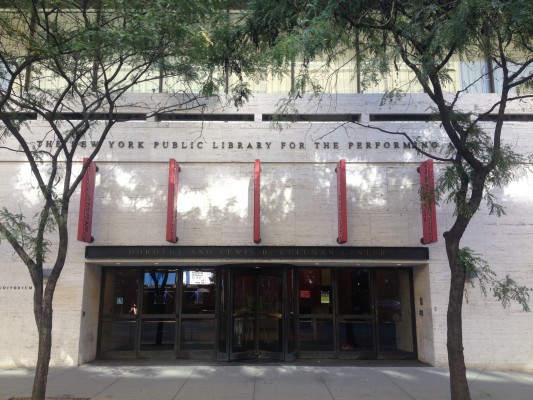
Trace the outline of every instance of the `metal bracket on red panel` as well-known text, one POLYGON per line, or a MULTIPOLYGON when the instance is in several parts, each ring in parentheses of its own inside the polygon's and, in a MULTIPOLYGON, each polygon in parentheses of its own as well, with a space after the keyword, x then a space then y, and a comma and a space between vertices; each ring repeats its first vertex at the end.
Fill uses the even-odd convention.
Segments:
MULTIPOLYGON (((88 243, 92 243, 95 239, 92 235, 92 222, 95 185, 95 178, 98 168, 94 162, 91 162, 86 170, 81 183, 81 189, 79 213, 78 230, 77 240, 88 243)), ((88 158, 84 158, 83 163, 84 167, 88 163, 88 158)))
POLYGON ((434 175, 433 160, 430 159, 420 164, 416 171, 420 173, 420 188, 421 208, 423 228, 423 236, 421 239, 421 244, 428 244, 438 242, 437 232, 436 211, 436 204, 434 182, 434 175))
POLYGON ((335 170, 337 175, 337 183, 338 217, 338 234, 337 241, 339 244, 346 243, 348 239, 347 220, 347 209, 346 186, 346 163, 344 159, 340 159, 335 170))
POLYGON ((260 229, 260 176, 261 168, 259 159, 256 159, 254 163, 254 224, 253 239, 254 243, 258 244, 261 242, 260 229))
POLYGON ((175 159, 170 159, 169 162, 168 190, 167 203, 167 215, 166 238, 167 241, 173 243, 177 243, 178 240, 177 235, 177 209, 178 187, 178 176, 181 169, 175 159))

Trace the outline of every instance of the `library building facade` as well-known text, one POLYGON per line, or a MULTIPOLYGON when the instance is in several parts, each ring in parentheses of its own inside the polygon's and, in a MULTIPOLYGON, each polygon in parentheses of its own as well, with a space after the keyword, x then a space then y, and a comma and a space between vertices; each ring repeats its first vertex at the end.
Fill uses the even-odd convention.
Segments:
MULTIPOLYGON (((239 110, 212 104, 201 114, 196 110, 159 116, 157 120, 135 117, 115 125, 86 174, 70 207, 70 240, 68 258, 55 293, 52 365, 77 365, 100 359, 201 359, 229 361, 261 358, 287 362, 297 359, 418 360, 436 366, 446 365, 446 315, 450 273, 442 234, 454 223, 454 204, 421 202, 421 193, 430 191, 446 166, 413 150, 413 142, 431 154, 446 154, 447 139, 439 123, 430 114, 428 97, 420 93, 395 103, 382 105, 380 95, 339 95, 326 101, 301 100, 293 122, 274 121, 278 96, 260 94, 239 110)), ((522 169, 509 186, 494 191, 507 214, 499 218, 479 209, 461 243, 485 258, 500 277, 508 275, 533 289, 533 172, 522 169)), ((514 303, 505 309, 489 292, 484 297, 474 278, 465 291, 463 310, 466 365, 481 368, 533 369, 533 316, 514 303)), ((29 274, 6 241, 0 242, 0 322, 0 366, 32 366, 35 362, 38 343, 32 305, 33 288, 29 274)), ((2 204, 16 205, 29 216, 37 210, 38 200, 28 165, 16 152, 0 159, 3 183, 0 194, 2 204)), ((511 109, 504 131, 505 140, 526 154, 533 152, 533 106, 511 109)), ((464 95, 463 108, 478 113, 494 101, 493 95, 464 95)), ((36 133, 36 146, 52 148, 57 144, 47 140, 44 122, 37 119, 28 122, 36 133)), ((83 145, 88 154, 94 144, 89 138, 83 145)), ((85 162, 81 151, 77 169, 85 162)))

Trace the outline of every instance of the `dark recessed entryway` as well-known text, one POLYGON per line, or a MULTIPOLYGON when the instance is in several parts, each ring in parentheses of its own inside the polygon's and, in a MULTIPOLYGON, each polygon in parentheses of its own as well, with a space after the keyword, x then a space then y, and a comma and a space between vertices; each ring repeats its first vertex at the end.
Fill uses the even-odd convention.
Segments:
POLYGON ((192 358, 197 359, 240 360, 257 358, 288 361, 298 358, 333 359, 416 359, 412 269, 405 267, 329 267, 313 268, 274 264, 220 265, 211 269, 175 268, 103 267, 98 353, 100 358, 192 358))

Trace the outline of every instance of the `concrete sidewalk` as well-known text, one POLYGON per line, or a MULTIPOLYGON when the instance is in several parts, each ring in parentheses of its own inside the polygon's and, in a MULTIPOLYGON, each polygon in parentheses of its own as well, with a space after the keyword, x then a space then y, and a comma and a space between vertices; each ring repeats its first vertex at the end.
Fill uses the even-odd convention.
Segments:
MULTIPOLYGON (((98 400, 147 400, 283 400, 287 399, 318 400, 343 400, 366 399, 395 400, 439 400, 449 399, 449 375, 447 369, 429 367, 417 362, 359 362, 299 361, 292 363, 273 363, 265 362, 235 363, 201 362, 175 360, 169 361, 119 361, 97 362, 77 367, 50 368, 47 398, 78 398, 98 400)), ((533 374, 521 372, 481 371, 468 371, 472 399, 533 400, 533 374)), ((0 369, 0 400, 7 400, 13 397, 27 397, 31 395, 33 370, 16 368, 18 369, 0 369)))

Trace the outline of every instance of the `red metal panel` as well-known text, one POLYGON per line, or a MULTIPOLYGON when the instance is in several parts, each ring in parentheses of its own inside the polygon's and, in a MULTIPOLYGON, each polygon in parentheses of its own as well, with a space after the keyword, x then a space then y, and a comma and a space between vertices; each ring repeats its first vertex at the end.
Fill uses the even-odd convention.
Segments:
POLYGON ((167 203, 167 215, 166 238, 167 242, 175 243, 178 241, 177 234, 177 208, 178 186, 178 177, 180 169, 178 164, 175 159, 170 159, 169 162, 168 190, 167 203))
POLYGON ((436 211, 434 180, 433 160, 430 159, 420 165, 418 169, 420 176, 420 186, 421 206, 423 229, 423 236, 421 240, 421 244, 428 244, 438 242, 437 232, 436 211))
POLYGON ((343 159, 338 162, 336 170, 337 176, 337 188, 338 210, 338 236, 337 241, 339 244, 346 243, 348 239, 347 220, 347 210, 346 187, 346 163, 344 159, 343 159))
MULTIPOLYGON (((91 162, 82 179, 81 186, 80 206, 79 211, 78 233, 77 240, 84 242, 90 243, 94 241, 92 234, 92 225, 93 209, 95 185, 95 177, 97 169, 95 162, 91 162)), ((83 163, 84 167, 88 163, 88 158, 84 158, 83 163)))
POLYGON ((261 243, 260 228, 260 173, 261 171, 260 160, 256 159, 254 165, 254 226, 253 239, 256 244, 261 243))

